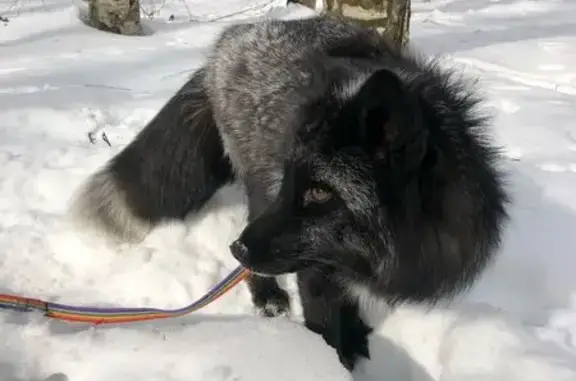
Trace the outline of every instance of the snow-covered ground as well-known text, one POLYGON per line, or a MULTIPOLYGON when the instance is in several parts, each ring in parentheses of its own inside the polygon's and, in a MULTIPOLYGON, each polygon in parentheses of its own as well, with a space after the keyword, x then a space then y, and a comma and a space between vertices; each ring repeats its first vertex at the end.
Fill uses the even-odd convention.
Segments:
MULTIPOLYGON (((0 0, 0 39, 0 291, 74 304, 180 307, 201 296, 237 265, 226 248, 245 223, 246 211, 240 191, 232 186, 222 190, 201 215, 186 224, 158 228, 141 246, 114 249, 74 232, 64 215, 74 188, 90 173, 126 145, 203 59, 208 45, 225 24, 249 17, 302 17, 311 12, 268 0, 159 0, 142 2, 145 12, 155 12, 153 20, 146 20, 148 37, 123 37, 95 31, 83 25, 71 0, 0 0), (96 139, 92 145, 87 136, 92 130, 96 139)), ((576 380, 576 50, 576 1, 570 0, 413 0, 413 43, 427 53, 440 54, 479 78, 495 114, 497 139, 507 148, 515 204, 500 258, 470 293, 450 305, 429 311, 413 306, 402 307, 380 323, 371 340, 372 360, 361 363, 352 378, 357 381, 559 381, 576 380)), ((0 311, 0 381, 120 381, 139 380, 176 381, 318 381, 349 380, 331 349, 295 322, 284 319, 267 320, 253 317, 247 290, 241 285, 200 313, 174 320, 97 328, 51 321, 42 317, 0 311)))

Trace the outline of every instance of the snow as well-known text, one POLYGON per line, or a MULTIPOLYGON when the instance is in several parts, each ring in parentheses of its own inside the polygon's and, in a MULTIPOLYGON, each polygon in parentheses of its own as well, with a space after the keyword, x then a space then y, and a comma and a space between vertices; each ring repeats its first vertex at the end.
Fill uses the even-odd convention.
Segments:
MULTIPOLYGON (((369 317, 378 325, 370 344, 373 359, 360 363, 352 377, 342 370, 335 354, 321 339, 302 328, 298 307, 292 319, 264 319, 254 316, 245 286, 238 287, 204 310, 179 319, 104 327, 66 324, 37 316, 0 311, 0 381, 98 381, 144 379, 163 381, 307 380, 476 381, 576 381, 576 148, 574 96, 576 92, 576 3, 572 0, 413 0, 412 36, 415 46, 430 54, 439 54, 478 78, 495 116, 496 138, 506 149, 514 198, 511 222, 498 260, 471 291, 454 302, 428 310, 418 306, 404 306, 381 319, 374 313, 369 317)), ((147 37, 123 37, 91 30, 80 21, 86 11, 86 2, 59 0, 0 0, 0 39, 0 291, 72 304, 176 308, 197 299, 236 266, 226 247, 245 225, 246 209, 241 191, 234 185, 221 190, 202 213, 183 224, 165 225, 154 231, 142 245, 113 248, 97 238, 80 235, 69 224, 65 212, 74 190, 90 173, 125 146, 205 57, 206 49, 221 27, 237 21, 267 17, 291 18, 309 16, 312 11, 270 0, 167 0, 143 1, 142 8, 154 16, 145 20, 147 37), (94 145, 87 137, 93 131, 94 145)), ((296 290, 291 277, 286 282, 292 293, 296 290)))
MULTIPOLYGON (((189 319, 186 325, 173 321, 164 321, 159 324, 138 324, 132 326, 70 329, 61 323, 41 326, 25 335, 19 330, 9 333, 7 344, 26 345, 26 357, 36 357, 32 366, 42 369, 64 370, 63 374, 71 380, 178 380, 207 381, 258 380, 275 380, 282 381, 303 380, 342 381, 351 380, 350 375, 342 368, 334 365, 337 360, 336 354, 326 350, 323 338, 311 336, 302 325, 283 319, 263 319, 251 317, 216 316, 203 316, 189 319)), ((18 358, 23 353, 16 353, 3 360, 18 358)))

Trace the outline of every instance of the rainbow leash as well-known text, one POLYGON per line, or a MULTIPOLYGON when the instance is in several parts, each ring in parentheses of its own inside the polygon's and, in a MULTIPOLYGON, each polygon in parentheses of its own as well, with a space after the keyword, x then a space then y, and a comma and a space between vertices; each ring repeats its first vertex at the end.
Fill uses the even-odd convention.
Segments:
POLYGON ((239 266, 201 298, 189 305, 179 309, 170 310, 150 308, 106 308, 74 306, 47 302, 40 300, 5 294, 0 294, 0 309, 7 309, 22 312, 40 312, 49 318, 74 322, 92 323, 96 325, 105 324, 124 323, 140 321, 178 317, 194 312, 208 305, 223 295, 245 279, 249 271, 239 266))

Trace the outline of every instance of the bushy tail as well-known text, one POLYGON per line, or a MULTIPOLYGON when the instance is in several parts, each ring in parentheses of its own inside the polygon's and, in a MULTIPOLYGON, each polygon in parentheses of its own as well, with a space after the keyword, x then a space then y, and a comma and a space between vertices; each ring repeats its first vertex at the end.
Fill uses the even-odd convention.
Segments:
POLYGON ((78 222, 94 226, 123 241, 137 242, 143 239, 154 226, 163 220, 184 219, 188 214, 201 208, 221 186, 232 179, 232 171, 229 161, 224 155, 223 147, 214 119, 208 97, 203 86, 204 69, 200 68, 182 88, 163 107, 159 112, 125 149, 120 152, 101 169, 89 177, 79 190, 72 204, 72 212, 78 222))

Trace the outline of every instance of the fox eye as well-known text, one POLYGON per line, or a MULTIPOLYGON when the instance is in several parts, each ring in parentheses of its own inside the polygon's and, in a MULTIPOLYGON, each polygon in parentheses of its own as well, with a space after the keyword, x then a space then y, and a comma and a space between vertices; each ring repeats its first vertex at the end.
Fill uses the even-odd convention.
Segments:
POLYGON ((309 188, 304 194, 304 204, 306 205, 312 203, 324 203, 328 201, 332 198, 332 193, 326 190, 319 188, 309 188))

